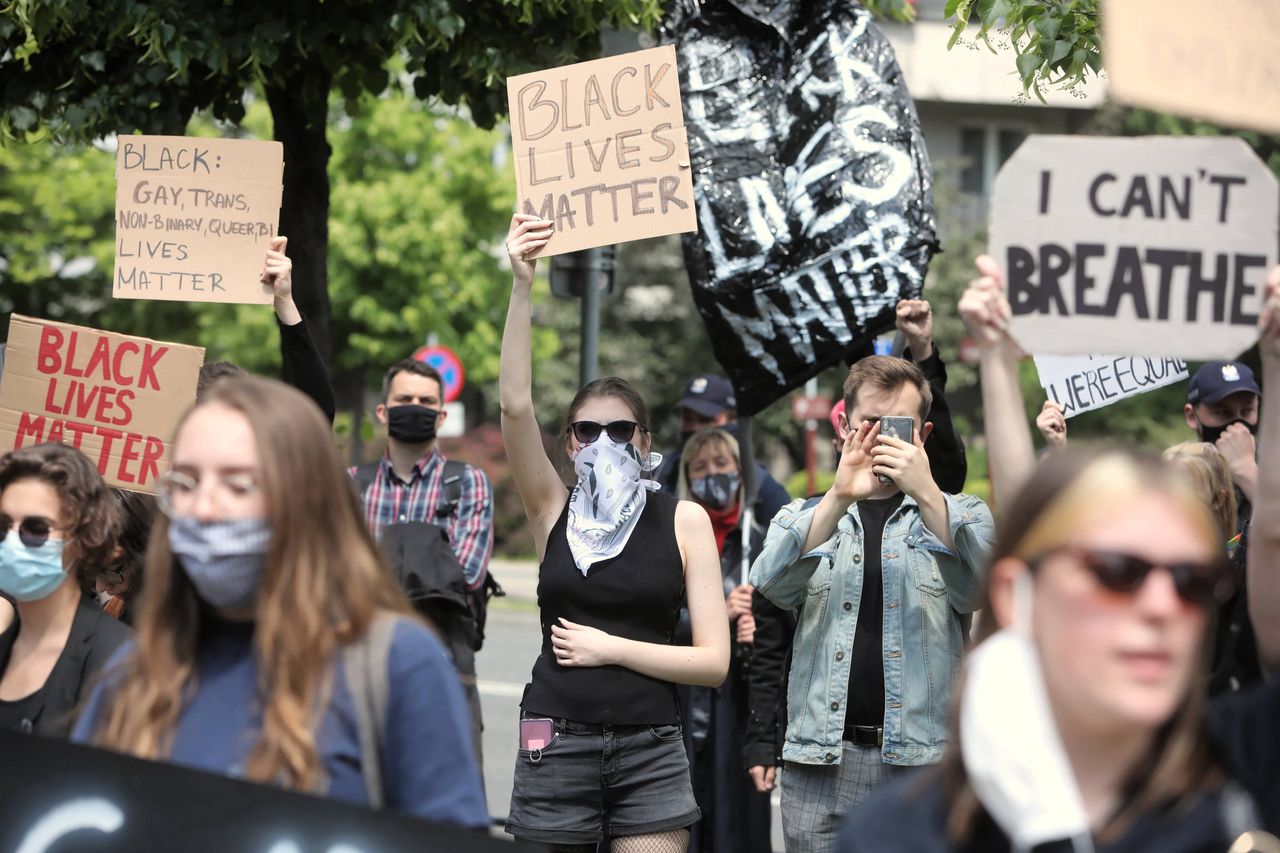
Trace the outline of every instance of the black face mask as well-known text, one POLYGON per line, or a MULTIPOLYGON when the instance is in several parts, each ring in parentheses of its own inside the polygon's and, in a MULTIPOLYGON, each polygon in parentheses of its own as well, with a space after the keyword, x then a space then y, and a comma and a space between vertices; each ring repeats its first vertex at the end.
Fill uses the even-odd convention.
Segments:
POLYGON ((388 433, 391 438, 406 444, 425 444, 436 438, 436 425, 440 412, 437 410, 418 405, 401 405, 387 409, 388 433))
POLYGON ((1257 424, 1251 424, 1239 418, 1221 426, 1211 426, 1201 423, 1199 425, 1199 434, 1201 441, 1206 443, 1215 444, 1218 439, 1228 427, 1238 423, 1246 427, 1252 435, 1256 436, 1257 428, 1257 424))

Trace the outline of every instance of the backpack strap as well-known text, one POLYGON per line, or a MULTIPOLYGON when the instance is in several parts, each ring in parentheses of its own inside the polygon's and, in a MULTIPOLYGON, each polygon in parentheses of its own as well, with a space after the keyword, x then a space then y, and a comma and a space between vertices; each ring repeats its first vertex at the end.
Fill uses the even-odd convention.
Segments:
POLYGON ((443 501, 437 505, 435 512, 435 519, 451 518, 455 516, 462 496, 462 480, 466 473, 469 466, 463 461, 445 459, 443 465, 442 478, 443 501))
POLYGON ((358 498, 363 503, 364 497, 369 488, 373 484, 382 461, 378 460, 357 466, 353 476, 353 483, 358 498))
POLYGON ((352 699, 361 750, 361 767, 365 783, 369 807, 378 810, 385 806, 380 749, 389 701, 389 655, 395 626, 400 618, 386 612, 378 612, 362 637, 342 648, 342 660, 348 688, 352 699))

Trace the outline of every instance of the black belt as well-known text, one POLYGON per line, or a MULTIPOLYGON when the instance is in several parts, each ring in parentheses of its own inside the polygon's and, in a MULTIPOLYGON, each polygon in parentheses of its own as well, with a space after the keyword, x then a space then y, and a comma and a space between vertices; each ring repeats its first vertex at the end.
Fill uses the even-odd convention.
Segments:
POLYGON ((843 740, 861 747, 883 747, 883 726, 855 726, 846 727, 843 734, 843 740))

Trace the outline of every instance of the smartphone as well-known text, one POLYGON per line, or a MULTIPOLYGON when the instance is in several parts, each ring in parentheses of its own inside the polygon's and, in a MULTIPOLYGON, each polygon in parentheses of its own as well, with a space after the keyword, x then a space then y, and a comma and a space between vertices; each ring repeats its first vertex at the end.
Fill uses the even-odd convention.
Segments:
POLYGON ((549 746, 556 736, 554 720, 547 718, 521 719, 519 726, 520 736, 520 749, 527 751, 542 750, 549 746))
MULTIPOLYGON (((911 444, 914 440, 914 421, 911 417, 889 416, 879 418, 880 434, 894 437, 911 444)), ((880 481, 885 484, 893 483, 892 479, 884 475, 878 475, 880 481)))

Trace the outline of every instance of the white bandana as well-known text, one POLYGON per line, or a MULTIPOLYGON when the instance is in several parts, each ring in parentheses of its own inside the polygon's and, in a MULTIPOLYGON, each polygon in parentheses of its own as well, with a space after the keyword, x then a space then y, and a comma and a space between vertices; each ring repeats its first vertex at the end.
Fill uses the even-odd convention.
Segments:
POLYGON ((661 488, 656 481, 641 478, 642 472, 652 471, 661 463, 661 454, 652 453, 642 460, 637 450, 629 443, 617 444, 603 435, 596 442, 582 447, 573 458, 578 480, 569 497, 567 535, 570 551, 579 570, 586 576, 591 565, 616 557, 624 548, 646 504, 647 491, 661 488))
POLYGON ((1014 583, 1014 623, 986 639, 970 653, 960 707, 960 734, 963 765, 979 800, 1010 839, 1014 851, 1027 851, 1042 843, 1067 839, 1077 853, 1092 853, 1093 849, 1087 814, 1052 715, 1035 644, 1031 637, 1031 578, 1026 571, 1014 583))

